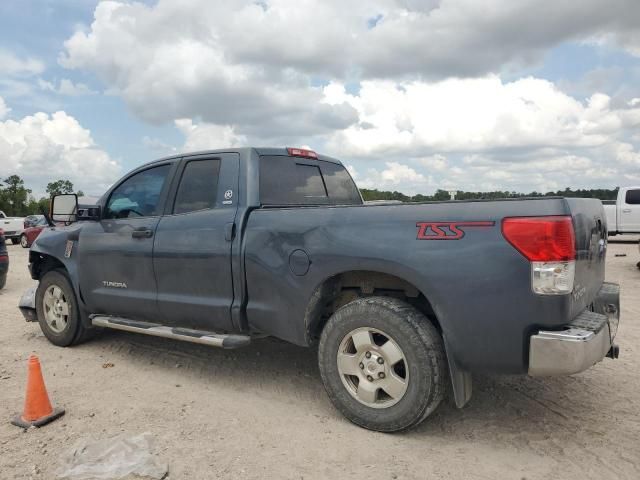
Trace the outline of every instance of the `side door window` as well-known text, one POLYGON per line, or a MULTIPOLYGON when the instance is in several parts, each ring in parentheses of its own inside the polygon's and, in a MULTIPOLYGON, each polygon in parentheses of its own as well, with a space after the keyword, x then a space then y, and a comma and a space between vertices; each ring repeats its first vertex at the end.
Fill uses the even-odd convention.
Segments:
POLYGON ((121 184, 112 192, 107 204, 104 218, 109 219, 134 218, 156 216, 160 214, 160 207, 159 202, 161 193, 171 167, 167 164, 148 169, 138 173, 130 177, 121 184))
POLYGON ((625 203, 629 205, 639 205, 640 203, 640 189, 629 189, 631 190, 627 190, 625 197, 625 203))
POLYGON ((220 159, 206 159, 204 160, 193 160, 188 162, 185 167, 176 194, 173 211, 174 214, 178 214, 214 208, 216 204, 218 181, 220 169, 220 159))

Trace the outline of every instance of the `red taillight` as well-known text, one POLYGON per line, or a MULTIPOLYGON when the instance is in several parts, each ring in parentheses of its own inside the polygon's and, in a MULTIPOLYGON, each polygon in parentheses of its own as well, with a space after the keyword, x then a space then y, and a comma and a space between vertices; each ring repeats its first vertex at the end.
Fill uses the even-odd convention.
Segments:
POLYGON ((575 237, 571 216, 548 216, 546 217, 521 217, 505 218, 502 223, 502 232, 507 241, 530 261, 535 262, 545 262, 574 260, 576 255, 575 246, 575 237))
POLYGON ((317 159, 318 157, 317 153, 311 150, 306 149, 294 148, 287 148, 287 151, 290 156, 295 156, 309 158, 317 159))

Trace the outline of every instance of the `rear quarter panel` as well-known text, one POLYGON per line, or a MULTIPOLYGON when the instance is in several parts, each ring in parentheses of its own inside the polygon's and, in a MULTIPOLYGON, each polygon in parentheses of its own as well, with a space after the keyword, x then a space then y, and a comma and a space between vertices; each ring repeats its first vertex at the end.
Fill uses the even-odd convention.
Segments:
POLYGON ((448 345, 448 354, 453 355, 460 366, 470 371, 495 371, 521 373, 526 371, 528 334, 537 327, 552 327, 566 324, 572 305, 567 297, 542 297, 531 294, 529 262, 504 240, 501 231, 501 219, 508 216, 559 215, 568 213, 568 206, 563 199, 487 202, 451 202, 427 204, 381 205, 263 209, 253 211, 248 221, 244 242, 247 295, 247 318, 252 327, 298 344, 306 344, 305 310, 315 289, 328 278, 347 271, 374 271, 395 275, 413 284, 427 297, 434 309, 448 345), (464 236, 457 240, 418 240, 416 222, 495 221, 492 227, 466 227, 464 236), (305 276, 294 275, 289 266, 289 256, 296 249, 304 250, 312 262, 305 276))

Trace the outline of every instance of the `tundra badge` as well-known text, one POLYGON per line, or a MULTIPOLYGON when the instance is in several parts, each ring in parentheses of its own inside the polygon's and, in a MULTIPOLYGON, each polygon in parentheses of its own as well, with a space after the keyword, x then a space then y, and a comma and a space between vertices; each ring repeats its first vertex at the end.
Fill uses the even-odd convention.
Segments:
POLYGON ((126 289, 127 287, 126 283, 122 282, 102 281, 104 282, 102 282, 105 287, 117 288, 121 288, 126 289))

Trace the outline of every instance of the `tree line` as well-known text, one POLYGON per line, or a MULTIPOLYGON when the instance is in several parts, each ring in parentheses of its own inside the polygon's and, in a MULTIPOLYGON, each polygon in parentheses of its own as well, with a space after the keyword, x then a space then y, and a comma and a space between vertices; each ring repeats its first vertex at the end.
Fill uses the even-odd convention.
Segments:
MULTIPOLYGON (((590 198, 596 198, 602 200, 615 200, 617 196, 618 187, 611 189, 580 189, 574 190, 567 188, 563 190, 551 191, 544 193, 534 191, 529 193, 522 193, 506 191, 477 192, 457 191, 455 198, 457 200, 480 199, 491 199, 514 198, 555 196, 590 198)), ((383 191, 375 189, 363 189, 360 190, 365 201, 376 200, 396 200, 404 202, 415 202, 438 201, 449 200, 450 198, 448 191, 439 189, 432 195, 426 195, 420 194, 409 196, 397 191, 383 191)))
POLYGON ((0 210, 4 211, 7 216, 16 216, 20 217, 29 215, 40 214, 49 210, 49 203, 51 195, 75 193, 80 197, 84 195, 82 191, 74 192, 74 188, 73 183, 65 179, 56 180, 47 184, 46 191, 49 196, 36 199, 32 194, 32 190, 26 187, 23 179, 17 175, 12 175, 0 181, 0 210))

